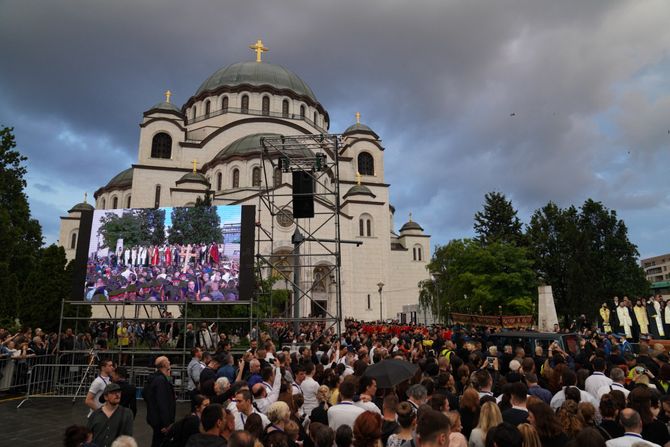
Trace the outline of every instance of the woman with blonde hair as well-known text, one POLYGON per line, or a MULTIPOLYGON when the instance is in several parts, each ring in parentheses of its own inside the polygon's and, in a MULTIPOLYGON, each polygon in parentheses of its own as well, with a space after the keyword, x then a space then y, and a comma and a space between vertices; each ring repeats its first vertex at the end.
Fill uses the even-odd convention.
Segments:
POLYGON ((522 435, 523 441, 522 447, 542 447, 542 444, 538 434, 534 427, 528 423, 522 423, 517 427, 522 435))
POLYGON ((481 408, 477 427, 472 430, 468 443, 469 447, 485 447, 486 435, 490 429, 502 423, 502 414, 497 404, 493 402, 486 402, 481 408))
POLYGON ((327 411, 330 405, 329 405, 328 401, 330 394, 330 388, 325 385, 321 385, 318 389, 316 394, 316 398, 318 403, 317 407, 313 409, 310 415, 307 415, 311 422, 319 422, 327 426, 328 424, 328 420, 327 411))

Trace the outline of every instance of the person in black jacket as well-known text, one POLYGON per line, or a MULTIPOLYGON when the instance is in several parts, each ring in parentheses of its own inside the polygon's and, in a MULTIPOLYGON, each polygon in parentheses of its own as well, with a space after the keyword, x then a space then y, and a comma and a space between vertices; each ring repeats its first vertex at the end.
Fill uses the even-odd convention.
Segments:
POLYGON ((153 429, 152 447, 160 447, 171 424, 175 422, 176 406, 176 398, 173 386, 169 379, 170 375, 171 367, 169 359, 164 356, 156 358, 155 364, 157 371, 149 377, 143 393, 147 409, 147 422, 153 429))
POLYGON ((528 389, 524 383, 520 382, 510 384, 510 391, 512 407, 507 409, 502 412, 503 421, 511 424, 515 427, 522 423, 528 422, 528 410, 526 409, 526 405, 528 389))
POLYGON ((128 374, 126 368, 120 366, 116 368, 112 374, 112 381, 120 386, 121 390, 121 397, 120 406, 128 408, 133 412, 133 418, 135 418, 137 412, 136 395, 136 387, 132 384, 128 382, 128 374))

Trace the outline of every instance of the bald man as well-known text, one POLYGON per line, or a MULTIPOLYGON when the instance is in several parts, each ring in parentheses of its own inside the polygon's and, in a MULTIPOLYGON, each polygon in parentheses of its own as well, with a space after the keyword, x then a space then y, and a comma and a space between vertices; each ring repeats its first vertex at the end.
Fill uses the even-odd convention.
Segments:
POLYGON ((147 410, 147 422, 153 429, 152 447, 160 447, 164 439, 170 425, 175 422, 176 402, 176 398, 173 386, 169 379, 171 374, 171 365, 169 359, 164 356, 160 356, 155 361, 156 372, 149 376, 143 392, 147 410))

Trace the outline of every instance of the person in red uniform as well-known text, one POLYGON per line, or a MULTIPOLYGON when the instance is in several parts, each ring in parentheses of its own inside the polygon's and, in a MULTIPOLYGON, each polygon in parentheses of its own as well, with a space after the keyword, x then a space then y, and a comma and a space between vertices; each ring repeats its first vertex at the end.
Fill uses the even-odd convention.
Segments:
POLYGON ((210 248, 210 259, 212 264, 217 264, 218 266, 219 260, 219 253, 218 246, 216 243, 212 243, 211 247, 210 248))

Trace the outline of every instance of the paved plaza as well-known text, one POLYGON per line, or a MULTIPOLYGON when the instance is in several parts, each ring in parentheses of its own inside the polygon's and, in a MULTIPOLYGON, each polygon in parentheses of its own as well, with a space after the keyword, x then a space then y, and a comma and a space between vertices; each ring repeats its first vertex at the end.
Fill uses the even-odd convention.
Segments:
MULTIPOLYGON (((78 399, 73 406, 71 398, 32 398, 17 409, 21 399, 0 401, 0 431, 3 435, 0 445, 13 447, 34 446, 46 446, 55 447, 63 445, 63 435, 66 427, 75 424, 86 425, 87 419, 87 410, 82 399, 78 399)), ((138 400, 138 411, 134 426, 134 436, 140 447, 150 445, 152 432, 146 421, 146 407, 143 401, 138 400)), ((189 403, 177 403, 177 419, 189 412, 189 403)))

